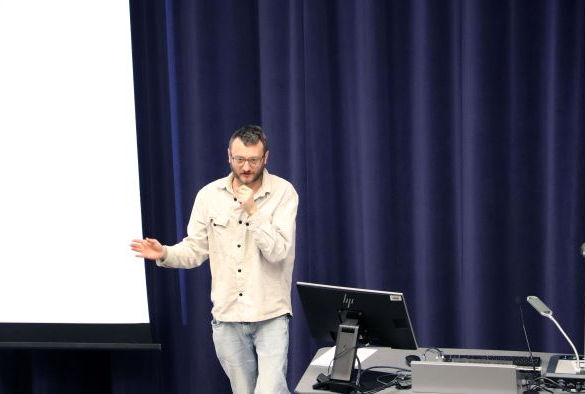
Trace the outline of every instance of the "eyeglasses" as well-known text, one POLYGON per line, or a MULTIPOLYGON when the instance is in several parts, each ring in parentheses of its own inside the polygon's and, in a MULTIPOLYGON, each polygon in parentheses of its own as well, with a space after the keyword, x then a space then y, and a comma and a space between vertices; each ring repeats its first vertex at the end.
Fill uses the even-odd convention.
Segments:
POLYGON ((248 162, 251 167, 254 167, 260 164, 263 159, 263 155, 262 157, 253 157, 247 158, 240 156, 231 156, 231 158, 234 162, 236 164, 240 166, 244 164, 246 162, 248 162))

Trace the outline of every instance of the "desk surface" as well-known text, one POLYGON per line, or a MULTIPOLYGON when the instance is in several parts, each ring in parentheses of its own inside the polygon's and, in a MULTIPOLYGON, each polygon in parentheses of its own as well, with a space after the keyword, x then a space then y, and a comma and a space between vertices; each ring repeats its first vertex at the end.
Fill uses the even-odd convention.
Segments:
MULTIPOLYGON (((384 348, 375 348, 378 350, 362 363, 362 368, 367 368, 373 366, 389 366, 403 368, 409 368, 405 361, 405 356, 413 354, 421 356, 425 353, 426 348, 420 348, 416 351, 412 350, 403 350, 384 348)), ((312 385, 316 382, 316 378, 320 373, 327 374, 327 367, 312 365, 311 363, 308 367, 296 387, 294 392, 298 394, 323 394, 328 392, 323 390, 313 390, 312 385)), ((480 355, 484 354, 495 355, 519 355, 526 356, 528 352, 519 352, 492 350, 450 349, 440 349, 446 354, 475 354, 480 355)), ((551 355, 550 353, 539 353, 535 352, 534 356, 540 356, 542 361, 541 368, 545 372, 551 355)), ((412 393, 412 390, 399 390, 395 388, 388 388, 378 393, 393 393, 397 392, 404 393, 412 393)), ((313 361, 324 353, 331 348, 321 348, 317 352, 313 359, 313 361)), ((436 354, 427 352, 427 356, 432 356, 436 354)))

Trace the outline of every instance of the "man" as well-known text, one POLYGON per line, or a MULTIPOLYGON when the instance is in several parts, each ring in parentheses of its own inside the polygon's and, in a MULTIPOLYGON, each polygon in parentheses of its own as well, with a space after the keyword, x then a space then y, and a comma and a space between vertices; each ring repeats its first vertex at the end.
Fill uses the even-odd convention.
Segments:
POLYGON ((218 359, 230 380, 232 391, 237 394, 271 394, 288 393, 286 378, 288 343, 288 323, 291 312, 291 284, 295 250, 296 216, 299 196, 289 182, 268 172, 265 168, 269 154, 266 136, 259 126, 246 126, 237 130, 230 139, 227 154, 231 169, 230 174, 203 187, 196 196, 187 231, 188 235, 178 244, 164 247, 155 239, 133 240, 131 246, 137 257, 156 260, 157 265, 164 267, 185 268, 197 267, 209 258, 212 278, 211 294, 213 339, 218 359))

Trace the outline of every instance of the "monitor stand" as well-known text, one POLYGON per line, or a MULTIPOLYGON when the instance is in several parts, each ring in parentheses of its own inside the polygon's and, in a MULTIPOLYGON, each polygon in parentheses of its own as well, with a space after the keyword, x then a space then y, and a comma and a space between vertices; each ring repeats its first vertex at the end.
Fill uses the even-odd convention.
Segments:
POLYGON ((340 314, 343 316, 342 323, 339 324, 336 342, 335 354, 330 377, 320 373, 317 379, 317 383, 313 384, 313 389, 321 389, 339 393, 348 393, 359 388, 353 382, 355 381, 354 364, 356 359, 359 328, 358 319, 350 317, 349 311, 344 311, 340 314))

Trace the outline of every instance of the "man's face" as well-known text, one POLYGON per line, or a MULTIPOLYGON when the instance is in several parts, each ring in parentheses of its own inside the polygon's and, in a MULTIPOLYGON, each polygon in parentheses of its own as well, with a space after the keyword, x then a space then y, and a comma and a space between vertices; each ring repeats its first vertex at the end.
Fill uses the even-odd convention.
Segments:
POLYGON ((236 179, 240 185, 245 185, 250 186, 261 179, 264 168, 267 161, 269 151, 264 152, 264 146, 260 141, 256 144, 247 146, 237 137, 232 143, 231 148, 228 149, 228 157, 231 169, 236 179))

